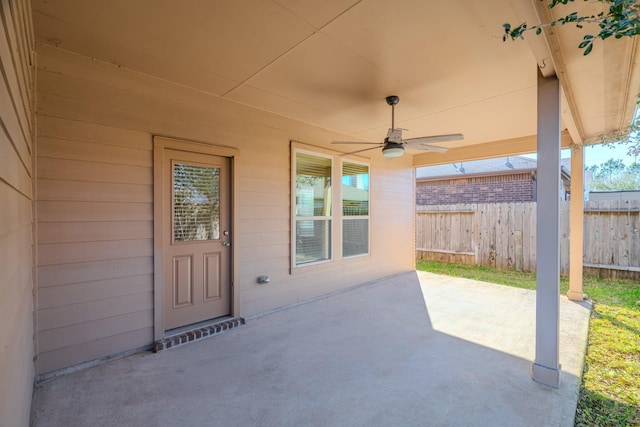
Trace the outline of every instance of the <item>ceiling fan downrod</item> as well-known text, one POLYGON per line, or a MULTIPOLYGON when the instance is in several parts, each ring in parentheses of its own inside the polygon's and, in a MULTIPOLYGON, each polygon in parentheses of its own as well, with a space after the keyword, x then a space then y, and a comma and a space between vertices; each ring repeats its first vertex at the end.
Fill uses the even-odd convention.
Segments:
POLYGON ((392 106, 392 125, 391 129, 395 131, 395 105, 397 105, 399 101, 399 97, 394 95, 390 96, 387 96, 385 99, 388 105, 392 106))

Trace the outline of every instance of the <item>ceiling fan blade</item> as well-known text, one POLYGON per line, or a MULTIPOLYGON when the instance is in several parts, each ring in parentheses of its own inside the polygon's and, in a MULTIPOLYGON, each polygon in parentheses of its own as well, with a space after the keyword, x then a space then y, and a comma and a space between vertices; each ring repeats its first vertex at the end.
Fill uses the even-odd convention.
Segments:
POLYGON ((407 148, 411 149, 424 151, 431 152, 444 153, 448 151, 448 148, 425 144, 411 144, 413 145, 408 145, 407 148))
POLYGON ((437 135, 432 136, 420 137, 407 139, 402 142, 409 145, 412 144, 436 143, 437 142, 451 141, 462 140, 464 139, 463 135, 459 133, 455 134, 437 135))
POLYGON ((373 144, 377 145, 381 145, 383 143, 377 142, 364 142, 346 141, 334 141, 330 143, 333 144, 358 144, 363 145, 361 144, 373 145, 373 144))
POLYGON ((382 147, 384 145, 379 143, 377 147, 372 147, 359 150, 340 154, 340 156, 344 156, 358 153, 371 150, 377 149, 382 147))

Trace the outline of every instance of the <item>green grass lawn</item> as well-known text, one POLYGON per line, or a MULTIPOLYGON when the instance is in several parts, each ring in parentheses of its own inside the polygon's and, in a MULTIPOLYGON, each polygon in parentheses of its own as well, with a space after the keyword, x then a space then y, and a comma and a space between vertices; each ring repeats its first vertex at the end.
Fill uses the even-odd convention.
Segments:
MULTIPOLYGON (((639 281, 609 280, 585 276, 583 280, 584 292, 593 300, 593 309, 590 321, 587 353, 576 415, 575 426, 640 426, 640 285, 639 281)), ((528 289, 536 289, 535 274, 474 266, 451 264, 434 261, 417 261, 417 269, 434 273, 477 280, 528 289)), ((568 289, 568 278, 561 278, 560 293, 565 294, 568 289)))

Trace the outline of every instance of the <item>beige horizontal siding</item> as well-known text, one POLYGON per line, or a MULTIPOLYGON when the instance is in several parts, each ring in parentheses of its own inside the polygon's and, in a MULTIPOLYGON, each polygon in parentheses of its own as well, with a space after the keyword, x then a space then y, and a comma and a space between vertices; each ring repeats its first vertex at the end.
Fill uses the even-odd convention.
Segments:
MULTIPOLYGON (((29 295, 32 291, 31 274, 31 264, 23 260, 31 261, 31 226, 27 224, 17 227, 1 236, 0 245, 0 256, 2 260, 2 276, 3 290, 2 299, 4 303, 2 315, 8 317, 4 329, 9 325, 14 325, 19 331, 18 324, 13 322, 26 319, 31 315, 31 296, 29 295), (21 312, 26 308, 17 301, 27 305, 29 309, 27 313, 21 312), (9 304, 14 296, 16 304, 9 304), (26 283, 30 286, 17 286, 26 283)), ((30 211, 25 211, 28 217, 30 211)), ((10 345, 9 341, 5 342, 10 345)))
POLYGON ((141 274, 141 275, 101 280, 93 280, 84 282, 62 285, 51 287, 42 287, 38 289, 38 306, 40 310, 44 309, 60 307, 73 304, 79 304, 103 300, 107 300, 128 295, 138 294, 152 291, 152 282, 153 278, 151 274, 141 274))
POLYGON ((143 317, 148 307, 142 299, 152 287, 152 186, 151 143, 153 134, 238 148, 240 154, 234 163, 239 181, 234 183, 239 208, 231 239, 239 255, 238 287, 240 294, 240 315, 252 315, 413 267, 413 174, 408 157, 392 162, 382 158, 372 160, 371 207, 381 206, 371 217, 372 227, 387 227, 382 239, 373 235, 371 255, 351 260, 339 260, 290 273, 291 187, 290 140, 326 142, 344 138, 324 130, 267 113, 184 87, 44 45, 38 58, 39 72, 38 169, 38 235, 40 316, 53 326, 41 325, 39 372, 45 372, 151 343, 151 320, 143 317), (256 276, 266 274, 273 279, 269 285, 256 285, 256 276), (139 319, 127 326, 122 319, 139 319), (94 316, 112 316, 102 319, 90 318, 94 316), (109 302, 116 306, 109 312, 109 302), (129 344, 123 348, 119 339, 129 344))
POLYGON ((153 218, 152 155, 149 134, 43 116, 39 121, 38 162, 37 200, 38 234, 38 337, 39 347, 38 372, 42 373, 110 354, 118 349, 143 346, 151 341, 151 315, 153 304, 152 290, 153 218), (132 331, 145 331, 124 348, 117 340, 126 340, 132 331), (87 344, 100 341, 112 343, 112 348, 98 350, 87 344))
POLYGON ((33 34, 29 20, 30 7, 27 0, 0 1, 0 260, 1 295, 0 300, 0 378, 0 426, 28 426, 34 375, 33 275, 32 250, 33 237, 32 225, 33 171, 33 113, 31 109, 33 102, 34 51, 33 34))
POLYGON ((244 206, 267 207, 290 207, 290 193, 268 193, 260 191, 243 191, 241 194, 241 204, 244 206))
POLYGON ((24 127, 31 129, 33 118, 29 106, 29 101, 33 99, 33 84, 34 70, 32 57, 33 53, 33 38, 29 36, 30 30, 29 16, 26 12, 30 5, 26 2, 19 1, 17 2, 5 2, 10 8, 10 16, 5 16, 5 24, 7 27, 7 36, 8 44, 13 50, 14 63, 16 68, 16 80, 9 80, 9 87, 20 88, 14 96, 16 99, 15 103, 21 107, 16 109, 24 127))
POLYGON ((15 85, 15 81, 16 75, 20 75, 19 70, 13 70, 11 66, 11 52, 3 33, 0 39, 0 55, 7 58, 3 63, 3 74, 9 82, 8 86, 4 80, 0 85, 0 111, 5 111, 9 114, 2 115, 2 123, 4 130, 12 143, 13 147, 27 171, 31 173, 30 149, 30 145, 31 131, 24 117, 25 111, 24 112, 23 96, 15 85))
POLYGON ((261 218, 266 217, 274 219, 288 219, 290 216, 290 210, 289 206, 256 206, 251 205, 247 206, 244 206, 239 215, 240 220, 244 220, 256 218, 261 218))
POLYGON ((149 167, 145 167, 99 163, 92 163, 84 161, 38 157, 37 176, 42 179, 50 179, 76 181, 123 183, 147 184, 151 186, 153 170, 149 167))
POLYGON ((38 364, 40 372, 49 372, 91 360, 102 358, 107 354, 111 355, 147 346, 153 334, 152 327, 143 327, 103 338, 83 342, 76 345, 39 353, 38 358, 38 364))
POLYGON ((286 256, 279 255, 275 255, 268 253, 264 253, 262 257, 252 260, 246 260, 242 264, 242 270, 241 274, 243 278, 252 278, 242 284, 249 283, 251 284, 250 289, 254 289, 255 282, 255 278, 259 275, 269 274, 273 271, 289 271, 290 263, 290 258, 288 253, 286 256))
POLYGON ((242 175, 243 191, 252 192, 274 193, 275 194, 290 193, 290 185, 289 180, 276 181, 272 179, 258 178, 247 178, 242 175))
MULTIPOLYGON (((251 301, 263 299, 286 293, 293 293, 296 299, 297 297, 297 289, 300 285, 294 281, 290 280, 290 275, 288 267, 281 270, 268 269, 271 282, 267 285, 260 285, 255 287, 245 287, 241 292, 240 297, 244 304, 251 301)), ((255 274, 249 275, 241 275, 241 281, 255 281, 255 274)))
MULTIPOLYGON (((152 326, 153 320, 153 315, 152 310, 144 310, 117 316, 85 322, 65 327, 40 331, 38 334, 39 344, 39 351, 43 352, 81 345, 90 341, 126 333, 135 330, 152 326)), ((151 343, 151 336, 148 336, 148 343, 151 343)))
POLYGON ((261 217, 259 218, 253 218, 240 221, 238 227, 237 234, 242 235, 250 235, 254 233, 269 232, 288 232, 292 226, 289 218, 283 219, 284 218, 276 219, 266 219, 261 217))
POLYGON ((81 121, 61 119, 55 117, 47 116, 44 120, 39 120, 37 124, 39 137, 47 137, 84 143, 104 144, 109 146, 122 147, 129 149, 139 149, 151 151, 153 146, 152 139, 148 133, 85 122, 81 121))
POLYGON ((40 221, 47 222, 118 221, 145 220, 151 221, 153 207, 151 203, 92 202, 40 201, 37 204, 37 214, 40 221))
POLYGON ((144 149, 134 149, 111 145, 93 143, 74 140, 68 140, 42 136, 38 139, 38 155, 41 157, 75 160, 121 165, 152 167, 152 152, 144 149))
POLYGON ((247 233, 241 234, 234 239, 236 243, 240 245, 243 248, 247 248, 256 246, 260 246, 286 244, 290 244, 290 236, 286 233, 269 229, 259 232, 247 233))
POLYGON ((93 261, 114 260, 132 257, 147 256, 152 256, 153 250, 153 244, 152 239, 130 240, 116 240, 89 242, 39 244, 39 257, 38 261, 40 266, 79 263, 93 261))
POLYGON ((289 244, 278 244, 269 243, 262 245, 242 246, 239 250, 240 258, 249 260, 254 259, 260 259, 266 256, 275 257, 288 257, 290 250, 289 244))
POLYGON ((153 296, 152 292, 144 292, 146 293, 129 294, 122 296, 107 298, 83 303, 71 304, 46 309, 40 308, 39 313, 39 332, 62 328, 85 323, 96 320, 107 319, 151 309, 153 308, 153 296))
POLYGON ((87 182, 52 180, 38 180, 38 199, 44 201, 59 201, 114 202, 142 202, 153 203, 153 189, 151 185, 87 182))
POLYGON ((55 286, 76 283, 88 282, 94 280, 100 280, 116 278, 124 278, 144 274, 151 274, 153 270, 153 261, 151 257, 138 257, 131 258, 103 261, 41 266, 37 267, 38 275, 38 281, 39 287, 55 286))
POLYGON ((256 178, 260 179, 267 176, 277 182, 289 184, 290 178, 290 166, 288 153, 284 154, 279 152, 275 154, 268 154, 261 158, 252 153, 247 156, 243 155, 241 173, 244 178, 256 178), (262 160, 265 163, 258 163, 262 160))
MULTIPOLYGON (((0 169, 0 179, 16 191, 31 199, 32 195, 32 182, 31 161, 20 156, 14 145, 15 143, 0 127, 0 159, 2 159, 2 166, 0 169)), ((18 143, 17 146, 25 147, 27 143, 18 143)))
POLYGON ((98 221, 76 222, 41 222, 38 226, 38 240, 40 245, 52 243, 85 242, 136 239, 151 239, 153 236, 153 225, 150 221, 144 220, 137 221, 98 221))
MULTIPOLYGON (((31 200, 2 179, 1 170, 0 168, 0 200, 3 201, 2 207, 0 210, 0 237, 21 228, 29 225, 31 214, 31 200)), ((0 164, 5 160, 0 158, 0 164)))

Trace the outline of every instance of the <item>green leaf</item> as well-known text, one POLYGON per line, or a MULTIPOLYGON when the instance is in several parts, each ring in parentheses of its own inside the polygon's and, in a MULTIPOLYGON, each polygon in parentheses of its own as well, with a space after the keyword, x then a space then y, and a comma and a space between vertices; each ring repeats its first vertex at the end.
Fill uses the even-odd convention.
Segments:
MULTIPOLYGON (((582 0, 598 2, 604 6, 604 10, 596 14, 588 14, 582 15, 577 12, 573 12, 550 22, 539 26, 526 27, 526 23, 514 28, 509 25, 503 25, 505 32, 503 39, 510 37, 513 41, 517 38, 523 39, 526 32, 535 28, 536 35, 542 34, 542 29, 546 26, 566 25, 568 23, 574 23, 578 29, 584 29, 583 23, 587 22, 598 25, 599 33, 586 35, 579 46, 584 49, 584 55, 589 54, 593 48, 593 44, 584 42, 597 38, 604 40, 613 36, 614 38, 632 37, 640 35, 640 0, 582 0)), ((576 2, 581 0, 539 0, 546 2, 549 8, 576 2)))
POLYGON ((585 56, 590 54, 592 50, 593 46, 593 43, 590 43, 586 48, 583 54, 585 56))

